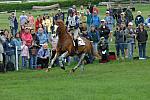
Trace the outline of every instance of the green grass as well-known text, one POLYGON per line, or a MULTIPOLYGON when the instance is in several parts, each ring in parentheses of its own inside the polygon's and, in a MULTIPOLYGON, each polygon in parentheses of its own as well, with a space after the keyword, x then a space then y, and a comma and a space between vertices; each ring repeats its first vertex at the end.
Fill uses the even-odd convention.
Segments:
MULTIPOLYGON (((55 68, 51 70, 51 71, 47 73, 43 70, 35 70, 37 71, 30 70, 26 70, 15 72, 9 72, 4 74, 0 74, 0 100, 149 100, 150 96, 150 66, 150 59, 146 60, 137 60, 127 61, 129 60, 123 61, 118 61, 110 62, 106 64, 99 64, 98 61, 95 61, 94 64, 90 64, 85 66, 85 70, 83 72, 79 69, 73 74, 69 74, 69 70, 75 65, 68 66, 66 71, 64 71, 59 68, 55 68)), ((136 5, 136 9, 141 11, 145 18, 146 18, 149 13, 150 5, 136 5)), ((8 14, 4 15, 0 14, 0 27, 4 28, 8 27, 7 20, 8 14)), ((101 18, 103 19, 106 7, 100 7, 101 18)), ((148 40, 147 51, 147 55, 150 56, 150 40, 148 40)), ((38 11, 40 12, 32 12, 34 16, 36 16, 45 12, 38 11)), ((110 50, 115 51, 114 45, 110 46, 110 50)), ((136 49, 134 55, 134 56, 138 56, 138 49, 136 49)), ((20 12, 17 12, 17 17, 19 17, 20 12)), ((135 11, 133 15, 136 15, 135 11)))

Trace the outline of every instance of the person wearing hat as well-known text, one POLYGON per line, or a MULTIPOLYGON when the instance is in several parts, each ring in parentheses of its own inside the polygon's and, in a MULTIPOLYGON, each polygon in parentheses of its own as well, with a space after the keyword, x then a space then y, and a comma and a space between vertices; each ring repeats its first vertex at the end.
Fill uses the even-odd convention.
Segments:
POLYGON ((145 26, 149 28, 150 28, 150 15, 148 15, 148 17, 145 21, 145 26))
POLYGON ((133 59, 133 54, 134 50, 135 40, 136 36, 135 38, 136 34, 135 36, 135 31, 133 27, 133 23, 131 21, 130 23, 129 21, 128 26, 125 31, 126 38, 127 42, 128 52, 128 59, 133 59))
POLYGON ((64 14, 61 10, 60 8, 59 8, 57 13, 54 17, 55 20, 59 20, 59 19, 64 21, 64 14))
POLYGON ((117 20, 117 24, 121 25, 121 23, 125 23, 127 28, 129 22, 128 17, 126 17, 124 12, 122 12, 119 19, 117 20))
POLYGON ((104 37, 107 43, 108 43, 108 41, 110 30, 106 25, 106 23, 104 19, 101 20, 101 25, 99 29, 98 29, 100 36, 100 37, 104 37))
POLYGON ((78 42, 79 30, 79 26, 80 22, 78 21, 80 21, 78 16, 74 14, 74 13, 73 9, 69 9, 68 14, 69 12, 68 16, 69 15, 67 18, 66 24, 67 26, 68 31, 73 35, 73 39, 75 43, 75 48, 76 50, 74 51, 78 51, 78 42))
POLYGON ((106 25, 109 29, 110 31, 110 41, 112 41, 112 37, 113 27, 115 23, 115 21, 113 17, 114 16, 110 16, 110 12, 108 11, 106 11, 106 15, 104 19, 105 19, 106 25))
POLYGON ((97 12, 96 11, 92 12, 94 13, 91 19, 91 23, 90 24, 95 26, 96 29, 98 29, 101 23, 100 18, 97 14, 97 12))
POLYGON ((139 24, 144 23, 144 18, 141 14, 141 11, 137 11, 137 16, 135 18, 135 24, 137 28, 139 24))
POLYGON ((38 50, 37 59, 37 64, 38 68, 47 68, 48 66, 50 54, 50 50, 48 48, 48 44, 46 43, 45 42, 39 51, 38 50))
POLYGON ((20 21, 21 29, 23 25, 28 21, 28 17, 25 15, 25 11, 22 11, 22 15, 20 17, 20 21))

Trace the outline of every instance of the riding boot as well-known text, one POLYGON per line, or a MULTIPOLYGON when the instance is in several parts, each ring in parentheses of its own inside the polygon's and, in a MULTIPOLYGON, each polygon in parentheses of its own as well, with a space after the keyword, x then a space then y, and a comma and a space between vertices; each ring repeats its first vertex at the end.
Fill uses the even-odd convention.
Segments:
POLYGON ((75 52, 78 52, 78 39, 76 39, 75 42, 75 52))

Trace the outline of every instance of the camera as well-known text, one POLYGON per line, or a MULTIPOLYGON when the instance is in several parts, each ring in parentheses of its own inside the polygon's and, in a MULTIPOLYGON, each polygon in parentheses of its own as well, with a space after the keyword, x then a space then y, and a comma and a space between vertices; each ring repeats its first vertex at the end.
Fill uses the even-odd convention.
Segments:
POLYGON ((4 30, 0 30, 0 35, 4 35, 4 30))

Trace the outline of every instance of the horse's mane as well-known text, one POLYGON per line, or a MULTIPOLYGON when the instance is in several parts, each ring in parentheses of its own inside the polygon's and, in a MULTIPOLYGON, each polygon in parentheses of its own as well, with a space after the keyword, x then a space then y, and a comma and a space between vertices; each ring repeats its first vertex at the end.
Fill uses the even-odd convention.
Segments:
POLYGON ((65 24, 64 23, 62 20, 57 20, 57 23, 59 27, 59 32, 61 32, 63 34, 67 33, 65 24))

